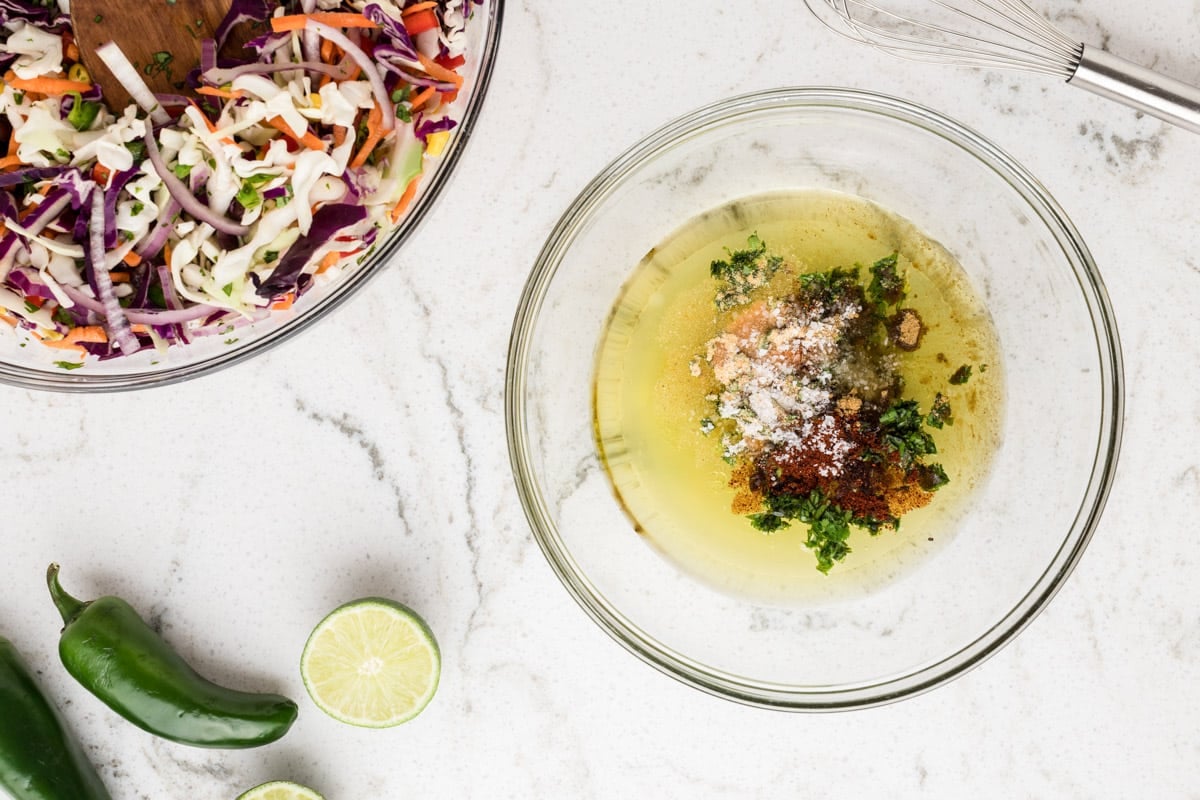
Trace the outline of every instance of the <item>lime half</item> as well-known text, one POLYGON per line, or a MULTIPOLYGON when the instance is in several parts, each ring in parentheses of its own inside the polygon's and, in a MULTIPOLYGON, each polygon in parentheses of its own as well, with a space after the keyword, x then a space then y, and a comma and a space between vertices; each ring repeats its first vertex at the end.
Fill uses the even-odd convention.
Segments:
POLYGON ((436 692, 440 674, 440 653, 433 634, 423 619, 404 605, 383 598, 366 598, 348 603, 331 612, 311 633, 302 655, 300 669, 304 685, 317 706, 340 722, 367 727, 390 727, 410 720, 423 710, 436 692))
POLYGON ((273 781, 258 786, 240 795, 236 800, 324 800, 323 796, 311 789, 288 781, 273 781))

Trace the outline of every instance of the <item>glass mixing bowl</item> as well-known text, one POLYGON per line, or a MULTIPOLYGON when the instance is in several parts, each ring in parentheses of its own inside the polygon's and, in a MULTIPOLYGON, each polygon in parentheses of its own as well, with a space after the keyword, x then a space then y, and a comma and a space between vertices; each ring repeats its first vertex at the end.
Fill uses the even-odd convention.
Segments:
POLYGON ((1109 302, 1093 259, 1067 216, 1036 179, 994 144, 942 115, 902 100, 846 89, 782 89, 737 97, 700 109, 656 131, 613 162, 579 195, 550 235, 524 290, 512 332, 507 377, 506 418, 511 459, 521 500, 537 541, 566 588, 597 624, 638 657, 687 684, 737 701, 774 708, 816 711, 872 706, 919 693, 960 675, 995 652, 1028 624, 1063 584, 1095 531, 1111 483, 1121 439, 1123 390, 1120 348, 1109 302), (853 599, 777 606, 716 591, 680 571, 641 538, 615 498, 593 438, 593 357, 616 297, 637 263, 684 222, 741 197, 808 187, 840 191, 869 199, 916 224, 956 256, 991 313, 1000 340, 1006 388, 1002 438, 985 484, 975 488, 947 543, 909 572, 853 599))
POLYGON ((164 353, 148 351, 100 362, 90 358, 83 368, 65 371, 54 364, 63 357, 60 351, 23 343, 7 329, 0 330, 0 382, 28 388, 83 392, 112 391, 152 387, 185 380, 243 361, 307 329, 345 302, 391 263, 397 252, 425 219, 458 163, 483 104, 499 46, 504 0, 485 0, 475 7, 468 27, 468 59, 462 70, 465 84, 454 104, 453 116, 459 121, 442 155, 428 168, 409 210, 364 263, 348 269, 332 282, 311 288, 288 311, 276 311, 264 320, 238 329, 233 336, 193 337, 189 345, 168 348, 164 353))

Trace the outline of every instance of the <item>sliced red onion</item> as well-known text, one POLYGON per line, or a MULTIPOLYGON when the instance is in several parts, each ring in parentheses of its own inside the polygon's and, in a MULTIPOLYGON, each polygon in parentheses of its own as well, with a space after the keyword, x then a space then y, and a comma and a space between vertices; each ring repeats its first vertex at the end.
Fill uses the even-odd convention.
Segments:
POLYGON ((111 277, 106 261, 106 253, 104 241, 105 231, 105 206, 103 194, 96 188, 92 193, 89 246, 90 261, 104 315, 110 332, 124 354, 130 354, 141 348, 129 327, 129 322, 114 293, 111 277))
MULTIPOLYGON (((167 311, 148 309, 121 309, 127 321, 134 324, 161 325, 178 324, 204 318, 215 313, 223 313, 228 310, 202 304, 198 304, 190 307, 167 311)), ((64 292, 79 306, 99 314, 105 314, 104 304, 73 286, 63 285, 64 292)))
POLYGON ((339 47, 361 67, 370 84, 382 114, 381 127, 386 133, 395 127, 395 110, 374 60, 340 31, 330 26, 310 19, 306 20, 306 30, 310 29, 339 47))
MULTIPOLYGON (((315 32, 306 30, 302 34, 301 40, 304 57, 307 61, 315 61, 319 60, 319 38, 315 32)), ((317 8, 317 4, 316 0, 301 0, 301 8, 304 14, 311 14, 315 12, 317 8)))
POLYGON ((135 252, 144 258, 153 258, 161 251, 166 242, 172 227, 172 220, 182 208, 172 195, 160 213, 155 228, 151 234, 140 242, 135 248, 135 252))
POLYGON ((170 118, 131 62, 115 42, 110 41, 96 48, 95 53, 107 66, 116 80, 125 88, 130 97, 142 107, 157 124, 166 124, 170 118))
POLYGON ((147 126, 145 138, 147 154, 155 170, 172 196, 188 213, 199 221, 208 224, 216 230, 238 236, 242 236, 249 232, 249 228, 214 212, 205 204, 198 200, 182 182, 167 166, 158 148, 152 126, 147 126))
POLYGON ((154 96, 158 102, 164 106, 186 106, 190 103, 188 98, 179 94, 155 93, 154 96))
POLYGON ((217 66, 217 49, 215 40, 211 38, 206 38, 201 41, 200 66, 200 71, 203 72, 213 69, 217 66))
MULTIPOLYGON (((169 266, 163 265, 156 268, 165 303, 169 310, 180 310, 184 307, 175 290, 171 271, 169 266)), ((185 344, 190 343, 182 323, 177 323, 172 326, 175 336, 185 344)))

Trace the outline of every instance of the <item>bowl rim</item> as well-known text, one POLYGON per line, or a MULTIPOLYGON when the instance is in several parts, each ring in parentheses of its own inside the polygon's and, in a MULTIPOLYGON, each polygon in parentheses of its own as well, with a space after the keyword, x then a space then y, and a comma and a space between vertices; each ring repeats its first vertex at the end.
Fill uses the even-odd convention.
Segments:
POLYGON ((459 122, 458 132, 452 138, 428 182, 418 194, 411 211, 388 235, 375 254, 362 268, 349 275, 311 306, 244 347, 227 350, 206 359, 153 372, 96 374, 68 372, 60 375, 0 361, 0 385, 68 393, 105 393, 160 387, 199 377, 250 359, 307 330, 356 295, 368 282, 386 269, 402 246, 421 227, 454 173, 479 118, 498 56, 505 0, 484 0, 488 30, 480 52, 479 73, 459 122))
POLYGON ((929 107, 890 95, 838 87, 786 87, 743 94, 713 102, 666 123, 615 158, 583 189, 559 219, 538 256, 521 296, 510 336, 505 388, 506 434, 514 480, 525 515, 544 556, 568 592, 595 623, 631 653, 670 677, 710 694, 752 706, 791 711, 824 712, 874 707, 923 693, 960 676, 991 657, 1027 626, 1056 594, 1078 562, 1097 527, 1113 482, 1123 433, 1124 384, 1121 346, 1111 304, 1095 261, 1072 221, 1046 188, 1012 156, 975 131, 929 107), (564 545, 533 476, 525 430, 524 372, 533 330, 550 283, 583 222, 631 172, 683 138, 742 118, 782 108, 808 108, 871 114, 926 131, 950 142, 998 175, 1021 196, 1054 237, 1071 266, 1092 319, 1100 365, 1101 425, 1089 482, 1068 535, 1044 572, 1006 615, 959 650, 902 675, 837 687, 796 687, 750 679, 705 666, 649 637, 595 590, 564 545))

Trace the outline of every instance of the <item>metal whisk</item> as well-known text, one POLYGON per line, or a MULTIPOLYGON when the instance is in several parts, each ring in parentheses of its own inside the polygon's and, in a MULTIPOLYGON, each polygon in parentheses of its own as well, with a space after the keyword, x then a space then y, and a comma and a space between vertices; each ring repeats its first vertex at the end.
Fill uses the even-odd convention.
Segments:
POLYGON ((1069 83, 1200 134, 1200 89, 1159 74, 1100 49, 1070 39, 1022 0, 805 0, 806 5, 825 26, 845 37, 906 59, 961 66, 1027 71, 1061 77, 1069 83))

